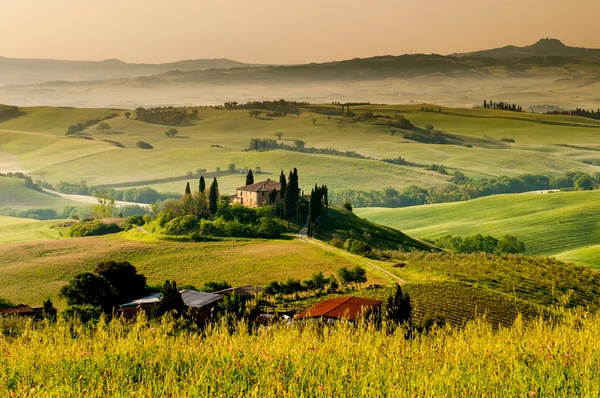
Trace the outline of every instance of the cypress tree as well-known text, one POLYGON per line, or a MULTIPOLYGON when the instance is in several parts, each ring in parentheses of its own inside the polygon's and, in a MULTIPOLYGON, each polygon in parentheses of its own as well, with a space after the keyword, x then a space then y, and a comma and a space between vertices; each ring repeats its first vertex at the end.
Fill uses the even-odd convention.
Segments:
POLYGON ((204 176, 201 176, 199 182, 199 192, 204 194, 206 187, 204 176))
POLYGON ((253 174, 251 168, 246 176, 246 185, 249 185, 254 184, 254 179, 253 174))
POLYGON ((285 193, 287 187, 287 183, 286 178, 282 169, 280 177, 281 193, 281 197, 283 197, 285 193))
POLYGON ((216 177, 210 187, 209 196, 209 209, 210 213, 214 216, 216 214, 218 207, 217 203, 218 197, 218 184, 216 179, 216 177))
POLYGON ((191 195, 191 191, 189 182, 187 182, 185 190, 185 195, 191 195))

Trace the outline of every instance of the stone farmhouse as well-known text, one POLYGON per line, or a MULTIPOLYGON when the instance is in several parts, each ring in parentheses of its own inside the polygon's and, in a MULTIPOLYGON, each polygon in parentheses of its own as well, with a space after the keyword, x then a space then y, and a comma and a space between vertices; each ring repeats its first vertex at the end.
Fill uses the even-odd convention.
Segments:
POLYGON ((271 205, 270 194, 274 189, 277 193, 275 202, 279 201, 281 196, 281 183, 268 179, 265 181, 256 183, 242 187, 236 189, 236 195, 232 196, 232 203, 240 204, 247 207, 254 208, 267 205, 271 205))

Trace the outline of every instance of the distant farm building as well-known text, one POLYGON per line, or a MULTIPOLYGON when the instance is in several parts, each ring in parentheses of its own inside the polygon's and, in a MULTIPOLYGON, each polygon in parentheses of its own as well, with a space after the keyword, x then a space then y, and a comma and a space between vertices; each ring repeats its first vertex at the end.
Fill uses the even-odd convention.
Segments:
POLYGON ((247 207, 254 208, 262 206, 274 204, 280 199, 281 193, 281 183, 268 179, 265 181, 256 183, 242 187, 236 189, 236 195, 232 196, 232 203, 240 204, 247 207), (271 191, 276 191, 277 194, 273 204, 272 202, 270 198, 271 191))
POLYGON ((296 320, 307 321, 323 321, 329 323, 333 323, 342 320, 356 321, 360 316, 365 316, 380 310, 382 301, 355 297, 346 297, 344 298, 339 298, 324 300, 296 316, 296 320))
MULTIPOLYGON (((180 293, 184 303, 193 313, 194 317, 198 320, 203 320, 209 318, 219 301, 223 299, 224 295, 220 294, 200 292, 193 290, 181 290, 180 293)), ((162 293, 154 293, 154 294, 120 305, 123 317, 129 319, 134 318, 139 311, 144 311, 147 316, 150 316, 153 308, 162 298, 162 293)))
POLYGON ((33 308, 28 305, 19 305, 17 306, 4 308, 0 308, 0 316, 29 316, 33 317, 42 315, 42 308, 33 308))

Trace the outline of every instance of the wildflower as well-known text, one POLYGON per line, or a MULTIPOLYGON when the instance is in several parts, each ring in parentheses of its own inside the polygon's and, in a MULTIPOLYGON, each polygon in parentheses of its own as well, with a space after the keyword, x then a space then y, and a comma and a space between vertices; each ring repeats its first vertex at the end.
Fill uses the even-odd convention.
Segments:
POLYGON ((321 392, 322 391, 324 390, 324 386, 320 385, 319 384, 318 388, 321 392))
POLYGON ((30 389, 30 394, 35 394, 36 392, 36 388, 34 387, 30 389))
POLYGON ((537 397, 537 393, 536 392, 532 390, 533 391, 530 391, 529 395, 531 395, 529 396, 533 398, 537 397))

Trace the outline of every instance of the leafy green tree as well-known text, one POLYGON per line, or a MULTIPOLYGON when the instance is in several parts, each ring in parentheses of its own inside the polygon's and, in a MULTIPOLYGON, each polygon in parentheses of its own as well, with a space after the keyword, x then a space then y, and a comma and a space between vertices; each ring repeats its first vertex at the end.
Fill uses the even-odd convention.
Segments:
POLYGON ((116 206, 114 199, 109 198, 107 193, 97 197, 98 203, 92 207, 92 213, 96 215, 99 218, 111 217, 113 213, 116 206))
POLYGON ((346 200, 343 204, 344 209, 348 210, 348 211, 352 212, 353 210, 352 204, 350 202, 346 200))
POLYGON ((71 305, 61 313, 62 317, 69 320, 76 319, 80 320, 82 324, 99 320, 103 315, 104 310, 100 307, 87 304, 79 305, 71 305))
POLYGON ((276 132, 275 135, 279 138, 277 139, 281 140, 284 133, 280 132, 276 132))
POLYGON ((201 176, 199 182, 199 191, 200 193, 204 193, 206 188, 206 184, 205 181, 204 176, 201 176))
POLYGON ((0 297, 0 308, 7 308, 14 307, 15 305, 14 303, 7 299, 2 297, 0 297))
POLYGON ((173 128, 168 129, 170 130, 165 131, 164 135, 165 134, 168 137, 173 138, 179 133, 177 129, 173 128))
POLYGON ((228 165, 228 172, 230 173, 234 173, 236 170, 236 165, 232 163, 228 165))
POLYGON ((101 262, 95 268, 93 272, 103 277, 111 284, 115 291, 117 298, 117 302, 121 304, 135 299, 144 296, 147 290, 146 279, 144 275, 138 273, 137 269, 127 261, 121 262, 110 260, 111 261, 101 262))
POLYGON ((249 185, 254 184, 254 177, 251 169, 250 169, 247 174, 246 177, 245 185, 249 185))
POLYGON ((574 183, 574 185, 575 189, 580 190, 591 190, 593 187, 593 182, 591 178, 588 174, 582 174, 574 183))
POLYGON ((215 215, 218 209, 218 184, 215 176, 212 184, 211 184, 209 192, 209 210, 211 215, 215 215))
POLYGON ((185 193, 186 197, 188 195, 191 195, 191 190, 189 182, 186 183, 185 193))
POLYGON ((431 124, 426 124, 425 127, 426 131, 430 133, 434 130, 434 126, 431 124))
POLYGON ((353 275, 351 271, 347 268, 345 267, 341 267, 337 272, 338 277, 339 277, 342 284, 343 285, 347 285, 353 282, 353 275))
POLYGON ((60 296, 65 298, 69 305, 89 305, 102 308, 103 312, 110 313, 114 306, 118 304, 117 294, 114 288, 103 276, 89 272, 85 272, 77 275, 69 281, 69 283, 61 289, 60 296))
POLYGON ((526 248, 524 243, 519 241, 515 236, 506 235, 499 239, 498 244, 498 252, 501 253, 512 254, 516 254, 525 252, 526 248))
POLYGON ((128 111, 124 113, 124 114, 127 120, 128 119, 129 119, 131 114, 132 113, 128 111))
POLYGON ((97 127, 98 130, 101 130, 101 133, 104 133, 105 130, 107 130, 111 129, 111 127, 108 123, 104 122, 101 122, 97 127))

